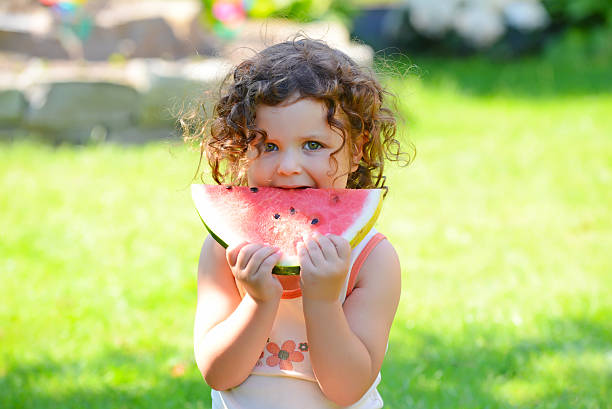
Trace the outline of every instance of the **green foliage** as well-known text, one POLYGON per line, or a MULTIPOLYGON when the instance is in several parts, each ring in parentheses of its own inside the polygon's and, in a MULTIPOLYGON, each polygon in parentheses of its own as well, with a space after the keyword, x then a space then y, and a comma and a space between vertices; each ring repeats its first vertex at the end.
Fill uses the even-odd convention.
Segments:
MULTIPOLYGON (((250 4, 250 8, 247 12, 248 17, 257 18, 285 18, 303 22, 307 22, 319 19, 325 17, 335 17, 349 24, 349 17, 355 12, 350 2, 339 0, 253 0, 255 1, 245 2, 250 4)), ((212 14, 212 10, 215 0, 202 0, 203 12, 209 22, 213 23, 215 20, 212 14)))
POLYGON ((586 22, 590 20, 607 22, 606 23, 612 26, 612 3, 608 0, 544 0, 543 2, 553 17, 568 21, 575 24, 586 22))
POLYGON ((560 60, 579 59, 595 62, 602 62, 612 60, 612 26, 599 26, 587 30, 575 27, 570 28, 556 41, 550 43, 544 52, 551 58, 560 60))
POLYGON ((603 60, 612 58, 612 2, 608 0, 543 0, 555 22, 567 26, 567 30, 555 41, 548 45, 546 52, 556 58, 561 55, 568 55, 574 58, 595 59, 603 60))

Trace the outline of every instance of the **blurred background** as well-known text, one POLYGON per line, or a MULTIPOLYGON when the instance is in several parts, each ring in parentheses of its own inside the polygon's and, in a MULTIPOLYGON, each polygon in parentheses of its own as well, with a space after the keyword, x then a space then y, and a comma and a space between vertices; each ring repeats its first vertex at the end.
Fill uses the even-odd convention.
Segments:
POLYGON ((393 94, 400 122, 399 136, 406 151, 414 144, 417 158, 407 167, 390 164, 387 181, 390 189, 378 227, 397 248, 402 264, 402 299, 392 330, 380 388, 387 408, 612 408, 612 153, 612 2, 605 0, 231 0, 104 1, 4 0, 0 5, 0 408, 210 408, 210 393, 194 363, 192 345, 197 259, 206 233, 191 202, 189 188, 198 167, 199 151, 182 142, 176 118, 196 106, 209 113, 221 82, 233 65, 256 51, 300 32, 343 50, 359 64, 373 70, 393 94))

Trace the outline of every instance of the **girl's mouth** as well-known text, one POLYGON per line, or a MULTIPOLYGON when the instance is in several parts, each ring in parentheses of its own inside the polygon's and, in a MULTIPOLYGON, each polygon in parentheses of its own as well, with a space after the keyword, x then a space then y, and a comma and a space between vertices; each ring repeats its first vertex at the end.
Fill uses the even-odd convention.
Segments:
POLYGON ((310 186, 276 186, 277 188, 286 189, 292 189, 301 190, 311 188, 310 186))

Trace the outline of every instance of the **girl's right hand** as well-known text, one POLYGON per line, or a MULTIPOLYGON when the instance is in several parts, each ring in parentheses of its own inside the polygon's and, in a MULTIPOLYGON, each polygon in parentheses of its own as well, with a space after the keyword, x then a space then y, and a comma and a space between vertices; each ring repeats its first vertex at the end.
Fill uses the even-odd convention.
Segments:
POLYGON ((235 278, 243 287, 250 296, 256 301, 262 302, 280 299, 283 291, 281 283, 272 275, 272 270, 275 265, 280 259, 280 254, 277 249, 254 243, 243 242, 235 246, 228 247, 226 251, 226 258, 229 266, 235 278))

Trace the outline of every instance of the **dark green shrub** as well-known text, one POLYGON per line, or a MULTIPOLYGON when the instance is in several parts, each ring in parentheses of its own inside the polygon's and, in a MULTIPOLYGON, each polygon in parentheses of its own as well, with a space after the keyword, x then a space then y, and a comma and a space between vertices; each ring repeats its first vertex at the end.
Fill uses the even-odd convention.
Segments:
POLYGON ((556 41, 551 42, 547 50, 548 54, 557 58, 580 58, 603 61, 612 59, 612 1, 608 0, 543 0, 543 4, 547 7, 555 27, 563 31, 556 41))
POLYGON ((543 3, 555 21, 566 23, 572 25, 612 25, 612 2, 609 0, 543 0, 543 3))

